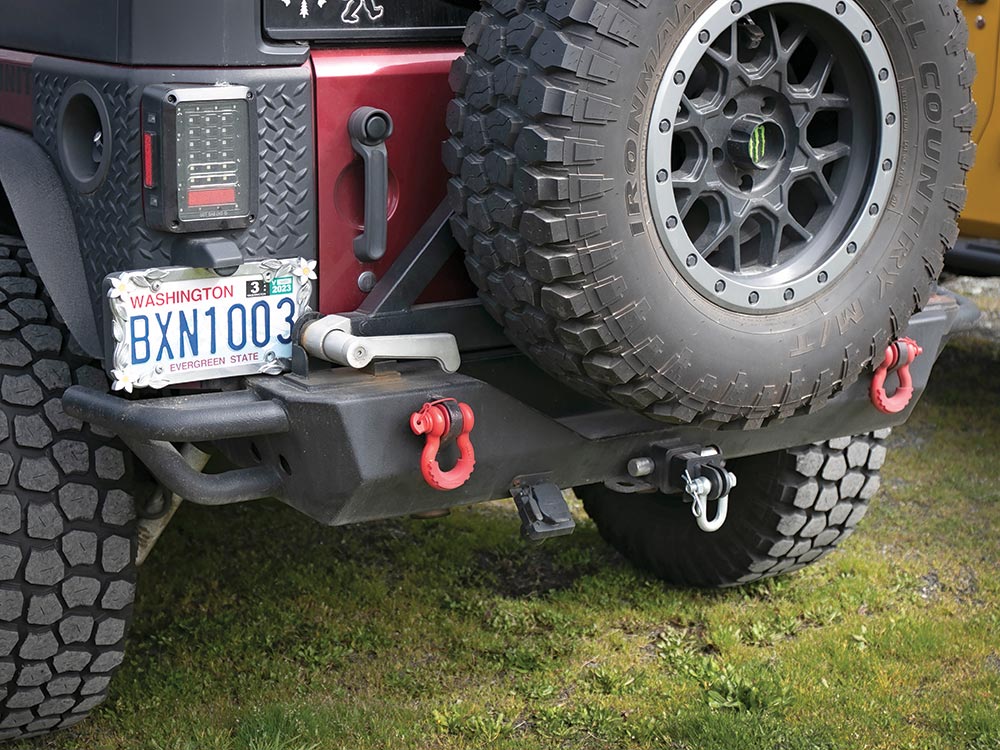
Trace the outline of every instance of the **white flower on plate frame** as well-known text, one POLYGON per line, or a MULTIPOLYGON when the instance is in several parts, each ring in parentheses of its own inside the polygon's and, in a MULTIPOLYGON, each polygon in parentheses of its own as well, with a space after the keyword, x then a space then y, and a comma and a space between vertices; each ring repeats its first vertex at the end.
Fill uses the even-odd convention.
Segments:
POLYGON ((317 265, 317 260, 307 260, 300 258, 297 262, 296 267, 291 271, 294 275, 305 281, 314 280, 318 279, 315 269, 317 265))
POLYGON ((129 367, 127 367, 113 369, 111 372, 113 378, 112 391, 118 391, 123 390, 128 393, 132 393, 135 383, 135 379, 129 367))
POLYGON ((111 285, 108 292, 108 297, 112 299, 122 299, 127 294, 133 290, 130 274, 124 273, 116 277, 112 277, 110 280, 111 285))

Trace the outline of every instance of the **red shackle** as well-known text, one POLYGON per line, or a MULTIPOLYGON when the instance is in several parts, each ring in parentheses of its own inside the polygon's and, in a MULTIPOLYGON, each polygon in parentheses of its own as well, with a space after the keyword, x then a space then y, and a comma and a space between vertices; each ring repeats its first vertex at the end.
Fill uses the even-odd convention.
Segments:
POLYGON ((474 426, 475 418, 471 407, 454 399, 442 399, 442 400, 424 404, 420 410, 410 416, 410 427, 415 435, 426 435, 426 442, 421 454, 420 465, 425 481, 435 489, 445 491, 457 489, 466 483, 473 473, 475 465, 475 452, 469 436, 474 426), (449 471, 442 470, 436 458, 443 438, 452 428, 452 418, 449 403, 457 407, 461 416, 460 431, 456 438, 460 456, 454 467, 449 471))
POLYGON ((913 385, 908 366, 924 351, 913 339, 901 338, 887 347, 884 362, 876 370, 872 381, 870 393, 872 402, 879 411, 888 414, 898 413, 907 407, 913 397, 913 385), (896 367, 899 385, 892 396, 888 395, 885 388, 885 381, 890 371, 896 367))

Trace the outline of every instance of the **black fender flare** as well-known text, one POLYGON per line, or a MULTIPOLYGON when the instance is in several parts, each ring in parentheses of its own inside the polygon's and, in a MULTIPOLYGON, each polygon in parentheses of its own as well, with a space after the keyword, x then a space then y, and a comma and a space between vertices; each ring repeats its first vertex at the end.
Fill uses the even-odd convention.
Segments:
POLYGON ((6 195, 23 238, 44 285, 71 332, 86 353, 96 358, 104 356, 102 345, 77 236, 74 218, 64 186, 51 159, 30 135, 0 126, 0 187, 6 195))

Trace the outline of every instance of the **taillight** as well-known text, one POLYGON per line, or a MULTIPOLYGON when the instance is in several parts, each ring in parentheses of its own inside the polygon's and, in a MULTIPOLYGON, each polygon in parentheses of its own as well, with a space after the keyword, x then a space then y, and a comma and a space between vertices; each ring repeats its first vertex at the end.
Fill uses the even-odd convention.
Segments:
POLYGON ((257 178, 258 168, 256 118, 252 91, 242 86, 186 87, 151 86, 144 90, 142 108, 142 152, 145 216, 150 227, 176 232, 239 228, 253 222, 257 196, 257 178))
POLYGON ((145 189, 151 189, 155 187, 155 182, 156 168, 154 164, 154 140, 157 136, 152 132, 147 131, 143 133, 143 181, 145 189))

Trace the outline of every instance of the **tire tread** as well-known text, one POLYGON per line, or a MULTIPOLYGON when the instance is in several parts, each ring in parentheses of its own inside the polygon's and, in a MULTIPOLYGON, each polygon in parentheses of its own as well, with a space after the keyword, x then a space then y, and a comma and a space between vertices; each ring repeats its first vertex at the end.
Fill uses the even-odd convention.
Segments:
MULTIPOLYGON (((944 253, 958 236, 957 218, 965 202, 965 174, 972 166, 975 146, 968 142, 942 190, 949 210, 937 243, 925 243, 923 277, 891 308, 888 326, 865 345, 844 350, 840 372, 825 372, 748 393, 738 374, 731 383, 692 375, 678 358, 662 367, 647 355, 659 342, 632 339, 620 321, 636 311, 623 279, 603 272, 622 244, 600 240, 609 218, 588 204, 614 188, 613 180, 602 172, 603 145, 577 135, 579 124, 602 124, 621 119, 621 105, 604 89, 622 76, 613 51, 636 44, 639 25, 633 10, 650 5, 644 0, 615 3, 584 0, 486 0, 465 31, 466 54, 455 63, 450 80, 457 97, 447 116, 451 137, 444 146, 445 165, 456 178, 456 189, 450 190, 454 235, 467 254, 467 268, 488 310, 505 328, 510 337, 553 375, 597 397, 673 422, 739 423, 751 430, 771 420, 821 408, 832 396, 854 383, 890 337, 898 336, 911 316, 927 302, 932 285, 942 269, 944 253), (523 237, 527 247, 517 257, 501 252, 494 240, 507 231, 523 237), (532 332, 541 318, 553 335, 540 340, 532 332), (517 295, 504 286, 516 277, 517 295)), ((945 53, 954 58, 955 84, 966 99, 951 121, 968 141, 976 115, 970 91, 975 69, 963 14, 951 3, 941 2, 941 14, 954 24, 944 43, 945 53)))
POLYGON ((0 739, 20 739, 74 724, 106 698, 109 678, 121 662, 126 626, 131 617, 135 583, 135 516, 133 498, 122 489, 130 478, 123 446, 65 415, 59 397, 70 383, 106 386, 104 375, 80 355, 40 283, 21 240, 0 236, 0 300, 15 324, 0 326, 0 352, 18 351, 19 357, 0 359, 0 470, 0 510, 0 675, 0 739))
POLYGON ((596 484, 577 491, 603 538, 634 564, 671 583, 688 586, 722 587, 743 584, 799 569, 828 555, 846 539, 866 513, 871 499, 878 487, 881 458, 873 458, 849 471, 839 471, 850 455, 884 453, 884 438, 872 434, 829 441, 727 462, 740 481, 730 497, 730 515, 722 529, 712 535, 701 532, 691 517, 690 506, 676 497, 642 495, 622 496, 596 484), (837 470, 825 476, 824 467, 835 465, 837 470))

